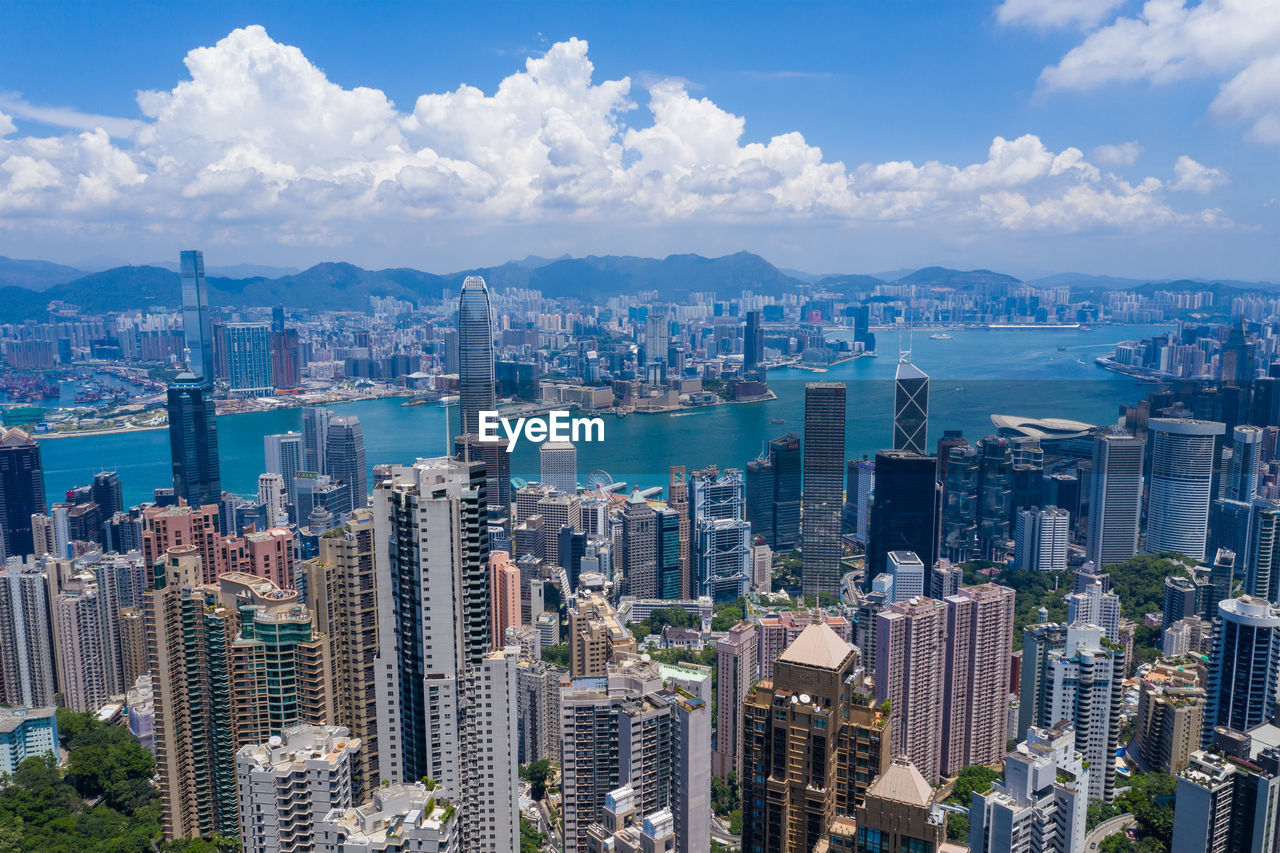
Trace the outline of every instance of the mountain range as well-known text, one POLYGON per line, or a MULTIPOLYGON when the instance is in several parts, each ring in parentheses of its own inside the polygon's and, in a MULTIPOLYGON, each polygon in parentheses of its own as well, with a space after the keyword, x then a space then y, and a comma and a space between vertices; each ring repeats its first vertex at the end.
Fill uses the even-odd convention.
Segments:
MULTIPOLYGON (((387 296, 418 302, 439 299, 443 291, 458 292, 466 275, 482 275, 494 288, 531 288, 550 298, 596 301, 611 296, 655 292, 661 300, 680 300, 695 292, 712 292, 727 298, 747 290, 774 296, 804 287, 848 293, 884 283, 915 284, 969 290, 977 287, 1019 284, 1019 278, 990 270, 959 270, 934 266, 879 275, 856 274, 814 275, 793 270, 781 270, 756 254, 741 252, 714 259, 685 253, 659 259, 628 256, 601 256, 546 258, 531 256, 497 266, 439 274, 408 268, 371 270, 343 262, 323 262, 305 270, 244 265, 208 269, 209 298, 214 306, 247 307, 281 304, 319 310, 352 310, 366 308, 369 296, 387 296)), ((18 260, 0 257, 0 323, 44 319, 49 302, 60 301, 77 305, 87 314, 179 306, 181 278, 172 264, 117 267, 93 273, 40 260, 18 260)), ((1190 279, 1163 281, 1065 273, 1028 282, 1037 286, 1066 286, 1083 293, 1129 288, 1147 292, 1159 289, 1267 290, 1278 287, 1272 283, 1190 279)))

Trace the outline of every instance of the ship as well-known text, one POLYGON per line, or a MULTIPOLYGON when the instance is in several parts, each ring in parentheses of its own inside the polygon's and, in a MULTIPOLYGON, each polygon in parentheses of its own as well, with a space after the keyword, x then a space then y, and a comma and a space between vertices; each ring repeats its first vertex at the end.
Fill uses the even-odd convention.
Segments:
POLYGON ((455 395, 450 395, 441 397, 438 402, 439 407, 446 408, 457 405, 459 401, 459 396, 455 395))
POLYGON ((773 418, 769 423, 777 424, 784 423, 786 419, 778 418, 773 418))
POLYGON ((937 333, 930 335, 930 339, 935 340, 949 340, 953 337, 947 333, 943 332, 941 333, 937 333))

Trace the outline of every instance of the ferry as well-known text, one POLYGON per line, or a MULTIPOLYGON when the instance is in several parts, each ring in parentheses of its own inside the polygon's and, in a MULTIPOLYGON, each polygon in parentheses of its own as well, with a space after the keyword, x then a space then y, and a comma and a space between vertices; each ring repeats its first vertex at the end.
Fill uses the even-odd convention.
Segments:
POLYGON ((1046 323, 1004 324, 997 324, 993 323, 986 326, 990 330, 1077 330, 1090 331, 1079 323, 1058 324, 1046 323))
POLYGON ((944 332, 942 333, 937 333, 930 335, 930 339, 935 340, 949 340, 953 337, 949 334, 944 332))
POLYGON ((457 405, 459 401, 459 396, 456 395, 442 396, 438 402, 438 406, 442 408, 446 408, 457 405))
POLYGON ((773 418, 769 423, 777 424, 784 423, 786 419, 778 418, 773 418))

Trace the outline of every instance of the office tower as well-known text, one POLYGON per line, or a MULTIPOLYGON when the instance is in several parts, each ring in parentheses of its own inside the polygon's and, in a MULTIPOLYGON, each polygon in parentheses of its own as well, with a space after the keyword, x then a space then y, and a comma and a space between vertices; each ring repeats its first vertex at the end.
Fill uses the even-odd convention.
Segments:
POLYGON ((953 562, 965 562, 977 554, 977 515, 979 472, 979 457, 977 449, 966 444, 949 449, 943 488, 942 554, 953 562))
POLYGON ((479 433, 479 411, 495 409, 495 389, 493 335, 489 294, 485 280, 479 276, 468 276, 465 280, 460 294, 458 320, 458 383, 461 418, 460 432, 467 435, 479 433))
POLYGON ((841 574, 841 514, 843 491, 846 389, 843 383, 833 382, 806 383, 802 513, 802 590, 804 595, 816 597, 820 591, 837 595, 841 574))
POLYGON ((1107 639, 1114 643, 1120 642, 1121 618, 1121 604, 1117 593, 1108 591, 1104 592, 1104 585, 1095 581, 1084 587, 1081 592, 1068 594, 1065 598, 1068 612, 1067 621, 1068 625, 1086 624, 1100 627, 1107 639))
POLYGON ((692 596, 711 596, 716 603, 731 601, 746 593, 749 585, 751 528, 745 517, 745 482, 742 472, 736 469, 721 471, 712 466, 692 472, 689 481, 690 503, 696 588, 691 591, 692 596))
POLYGON ((462 846, 462 830, 455 804, 442 795, 439 788, 430 788, 420 781, 412 784, 390 784, 375 790, 370 801, 356 808, 330 811, 318 825, 316 853, 418 853, 423 850, 438 853, 459 853, 466 848, 462 846))
POLYGON ((308 407, 301 410, 303 452, 301 469, 316 474, 328 474, 325 455, 328 425, 333 413, 326 409, 317 407, 308 407))
MULTIPOLYGON (((1213 499, 1210 510, 1208 543, 1206 549, 1206 560, 1224 548, 1238 556, 1238 561, 1247 574, 1256 568, 1256 558, 1254 548, 1259 536, 1258 527, 1267 511, 1275 512, 1272 502, 1257 498, 1248 502, 1222 498, 1213 499)), ((1265 523, 1274 530, 1274 517, 1265 523)), ((1228 479, 1224 477, 1219 485, 1225 486, 1228 479)), ((1263 538, 1270 538, 1269 532, 1263 538)))
POLYGON ((228 323, 225 328, 228 364, 229 394, 239 397, 253 397, 270 396, 275 389, 271 369, 271 334, 268 326, 254 323, 228 323))
POLYGON ((514 495, 515 513, 512 520, 517 524, 524 521, 531 516, 539 514, 539 502, 547 497, 553 496, 557 493, 552 487, 538 483, 529 483, 517 490, 514 495))
POLYGON ((492 648, 499 649, 504 646, 508 628, 522 625, 521 612, 521 581, 519 568, 507 552, 491 551, 488 558, 489 578, 489 598, 490 644, 492 648))
POLYGON ((1116 755, 1121 715, 1125 661, 1123 650, 1105 638, 1098 627, 1085 625, 1073 625, 1067 629, 1066 648, 1049 660, 1049 713, 1051 719, 1068 722, 1075 732, 1077 750, 1089 764, 1089 795, 1091 799, 1100 798, 1109 803, 1114 799, 1116 755))
POLYGON ((1143 480, 1143 442, 1135 437, 1109 434, 1094 437, 1090 498, 1088 517, 1087 558, 1100 568, 1124 562, 1132 558, 1137 551, 1143 480))
POLYGON ((893 449, 927 455, 928 445, 927 436, 929 377, 910 361, 911 354, 908 350, 900 356, 895 375, 894 394, 893 449))
POLYGON ((769 544, 776 550, 792 549, 799 544, 801 536, 803 454, 800 436, 793 432, 769 441, 769 458, 773 471, 773 494, 772 522, 773 538, 769 544))
POLYGON ((280 474, 270 473, 259 474, 258 483, 258 503, 262 506, 267 522, 270 526, 287 526, 289 522, 288 513, 290 504, 284 478, 280 474))
POLYGON ((346 484, 350 488, 353 510, 367 506, 368 496, 366 457, 362 429, 357 416, 334 416, 329 418, 326 434, 325 457, 327 472, 333 479, 346 484))
POLYGON ((1204 667, 1194 663, 1170 660, 1155 662, 1140 683, 1136 724, 1133 743, 1144 767, 1151 771, 1175 774, 1187 766, 1191 753, 1198 749, 1203 728, 1206 693, 1205 686, 1206 672, 1204 667))
POLYGON ((285 390, 297 388, 302 384, 299 369, 300 358, 298 333, 296 329, 282 329, 273 329, 270 333, 270 374, 276 388, 285 390))
POLYGON ((1162 614, 1162 624, 1167 627, 1188 617, 1197 617, 1205 611, 1204 604, 1211 592, 1211 583, 1206 580, 1198 581, 1183 575, 1170 575, 1165 578, 1162 614))
MULTIPOLYGON (((682 527, 687 525, 687 515, 669 507, 659 507, 654 510, 655 517, 656 568, 659 597, 669 600, 687 600, 690 596, 688 585, 688 575, 681 562, 681 542, 680 535, 682 527)), ((582 540, 585 547, 585 535, 582 540)))
POLYGON ((892 551, 914 551, 927 568, 938 560, 941 517, 941 491, 936 480, 936 464, 933 458, 904 451, 882 451, 876 454, 876 483, 869 518, 866 589, 877 575, 888 570, 888 554, 892 551))
POLYGON ((308 609, 312 612, 316 631, 327 638, 333 674, 333 724, 345 727, 360 743, 360 749, 354 758, 353 778, 356 798, 360 799, 379 783, 380 743, 378 739, 376 663, 379 619, 375 581, 375 529, 373 513, 367 508, 349 513, 344 529, 320 539, 318 556, 300 564, 299 572, 305 580, 308 609))
POLYGON ((770 543, 775 543, 774 520, 774 500, 775 478, 774 466, 766 454, 747 463, 744 476, 745 488, 745 517, 750 524, 754 536, 770 543))
POLYGON ((1227 338, 1222 347, 1220 377, 1224 385, 1246 388, 1252 383, 1255 372, 1254 364, 1256 344, 1251 338, 1243 316, 1238 324, 1230 326, 1227 338))
POLYGON ((54 598, 52 611, 55 662, 65 706, 80 712, 98 712, 106 702, 109 694, 104 639, 105 628, 98 586, 92 574, 86 572, 77 574, 67 581, 54 598))
POLYGON ((1003 779, 995 781, 988 792, 974 791, 969 812, 970 825, 968 842, 970 853, 1072 853, 1084 849, 1088 802, 1088 767, 1075 745, 1075 733, 1069 728, 1036 728, 1026 732, 1026 739, 1005 757, 1003 779))
MULTIPOLYGON (((266 472, 279 475, 283 478, 289 506, 296 507, 297 499, 295 479, 300 471, 313 469, 304 469, 303 434, 292 432, 264 436, 264 459, 266 472)), ((300 524, 305 522, 305 518, 294 518, 295 522, 300 524)))
POLYGON ((213 357, 213 335, 202 251, 187 250, 180 253, 181 284, 183 312, 183 328, 187 353, 188 370, 196 380, 203 380, 211 386, 215 377, 213 357))
POLYGON ((717 701, 716 747, 712 755, 712 773, 725 781, 731 772, 742 776, 742 753, 746 735, 743 728, 742 707, 750 689, 756 683, 759 671, 758 656, 758 630, 751 622, 741 622, 730 629, 725 636, 716 642, 716 679, 717 701))
POLYGON ((540 498, 537 503, 537 513, 541 516, 544 527, 544 541, 543 546, 545 558, 554 565, 562 565, 559 552, 559 532, 567 527, 573 530, 581 529, 581 500, 573 493, 564 494, 554 491, 540 498))
POLYGON ((488 514, 491 519, 505 519, 510 515, 512 498, 511 479, 511 455, 508 450, 509 442, 504 436, 493 442, 482 442, 477 435, 459 435, 454 438, 454 451, 456 458, 466 462, 482 461, 485 465, 488 514))
POLYGON ((1006 751, 1009 661, 1011 657, 1014 619, 1014 589, 988 583, 973 587, 965 587, 946 599, 947 611, 946 682, 942 712, 942 773, 951 777, 965 766, 997 764, 1006 751))
POLYGON ((29 757, 47 757, 57 760, 59 756, 59 743, 56 719, 56 706, 38 707, 0 707, 0 776, 9 776, 15 773, 21 764, 29 757))
POLYGON ((326 725, 290 726, 266 742, 240 747, 235 759, 238 804, 240 817, 239 840, 245 853, 280 853, 315 850, 317 844, 318 826, 333 809, 346 810, 358 801, 354 795, 353 769, 361 744, 345 728, 326 725))
POLYGON ((577 456, 576 447, 570 442, 554 442, 546 441, 539 448, 540 466, 540 482, 553 487, 569 497, 577 494, 577 456))
POLYGON ((428 777, 441 783, 444 795, 462 804, 463 835, 470 849, 498 849, 517 832, 513 792, 515 784, 515 663, 499 652, 489 656, 488 545, 484 465, 445 457, 418 461, 412 466, 388 466, 374 493, 375 541, 399 543, 393 548, 374 550, 380 647, 377 660, 378 736, 381 755, 380 778, 393 781, 428 777))
POLYGON ((744 750, 743 766, 753 770, 742 775, 743 850, 811 850, 826 833, 834 814, 849 815, 863 802, 872 783, 889 766, 891 725, 886 712, 869 700, 857 649, 837 636, 827 624, 816 622, 806 627, 777 660, 773 678, 762 681, 748 695, 743 705, 744 750), (785 719, 777 719, 778 710, 785 707, 785 719))
POLYGON ((868 790, 863 803, 856 808, 852 821, 846 818, 842 821, 852 829, 855 825, 860 849, 875 849, 891 851, 938 850, 946 841, 945 812, 933 807, 934 790, 910 760, 900 757, 894 759, 868 790))
POLYGON ((1280 611, 1266 599, 1245 595, 1219 602, 1208 681, 1207 698, 1201 742, 1202 748, 1211 745, 1215 727, 1225 727, 1244 732, 1273 718, 1276 700, 1277 674, 1280 664, 1280 611))
POLYGON ((219 515, 216 503, 208 505, 149 506, 143 512, 142 554, 144 565, 149 567, 166 554, 169 548, 181 545, 194 545, 200 557, 202 570, 201 583, 216 583, 218 568, 218 557, 221 540, 219 533, 219 515))
POLYGON ((1051 680, 1048 676, 1050 662, 1055 654, 1060 653, 1066 648, 1067 628, 1063 623, 1042 622, 1023 627, 1023 643, 1019 679, 1019 712, 1016 737, 1024 737, 1030 727, 1044 728, 1053 724, 1049 722, 1051 680))
POLYGON ((0 568, 0 645, 0 703, 14 706, 41 707, 53 704, 58 689, 54 656, 54 641, 49 622, 49 605, 50 585, 48 577, 35 560, 25 561, 11 556, 0 568))
POLYGON ((545 759, 559 764, 561 751, 560 732, 560 679, 566 672, 539 659, 522 659, 517 663, 518 721, 518 760, 521 765, 545 759))
POLYGON ((1015 543, 1014 562, 1015 568, 1026 571, 1066 571, 1070 522, 1070 515, 1066 510, 1052 506, 1042 508, 1035 507, 1018 511, 1016 521, 1014 539, 1015 543))
POLYGON ((903 601, 926 594, 926 570, 918 555, 909 551, 891 551, 888 555, 888 574, 892 581, 892 602, 903 601))
POLYGON ((1144 551, 1154 554, 1176 552, 1196 560, 1204 560, 1210 502, 1212 498, 1215 436, 1222 435, 1225 427, 1222 423, 1179 418, 1150 418, 1147 425, 1153 441, 1151 475, 1147 510, 1147 529, 1144 551))
POLYGON ((274 332, 279 331, 283 331, 285 327, 285 309, 282 304, 278 304, 272 307, 271 320, 271 330, 274 332))
POLYGON ((578 598, 577 606, 569 608, 570 674, 572 678, 605 676, 607 663, 623 652, 634 652, 636 648, 635 639, 619 619, 615 610, 601 594, 592 592, 578 598))
MULTIPOLYGON (((679 558, 683 579, 681 583, 682 595, 691 594, 694 584, 692 569, 692 520, 690 516, 688 484, 686 466, 672 466, 669 470, 668 495, 668 507, 679 514, 679 558)), ((598 536, 602 534, 607 522, 607 506, 600 506, 598 523, 589 526, 597 528, 590 530, 584 515, 583 524, 588 533, 598 536)))
MULTIPOLYGON (((646 318, 645 328, 644 361, 643 366, 658 365, 657 379, 659 383, 665 382, 668 353, 671 344, 670 331, 670 317, 664 313, 650 313, 646 318)), ((648 376, 647 371, 642 371, 642 375, 648 376)))
POLYGON ((234 753, 240 746, 264 741, 296 723, 324 724, 333 714, 327 686, 333 682, 325 639, 313 633, 310 613, 297 600, 296 593, 283 591, 268 581, 239 573, 222 574, 216 585, 200 585, 201 561, 195 545, 172 546, 154 565, 154 587, 145 593, 143 612, 150 673, 156 690, 154 748, 165 838, 182 838, 234 832, 238 828, 234 753))
POLYGON ((104 519, 110 519, 114 514, 124 511, 122 486, 118 474, 114 471, 104 471, 95 474, 91 487, 92 501, 97 504, 104 519))
POLYGON ((751 548, 750 565, 750 585, 752 590, 758 592, 772 592, 772 569, 773 553, 771 548, 766 544, 753 544, 751 548))
POLYGON ((167 405, 174 490, 177 497, 194 506, 219 503, 221 496, 221 486, 215 406, 211 381, 199 379, 186 372, 177 376, 167 390, 167 405))
POLYGON ((757 310, 747 311, 744 333, 743 358, 743 370, 745 375, 754 370, 764 362, 764 336, 762 312, 757 310))
POLYGON ((1226 499, 1249 503, 1257 496, 1257 487, 1262 457, 1262 444, 1263 430, 1255 426, 1244 425, 1235 427, 1232 433, 1231 460, 1227 485, 1226 499))
POLYGON ((1010 526, 1012 499, 1012 451, 1008 440, 997 436, 990 436, 979 440, 979 462, 976 523, 979 555, 986 559, 1003 560, 1007 550, 1007 543, 1010 538, 1010 526))
POLYGON ((655 512, 644 499, 636 488, 624 504, 621 515, 622 523, 623 570, 630 594, 638 598, 659 598, 660 594, 657 560, 657 520, 655 512))
POLYGON ((39 445, 25 432, 17 428, 6 430, 0 427, 0 559, 8 557, 24 557, 35 552, 32 528, 32 516, 46 511, 43 470, 39 445))

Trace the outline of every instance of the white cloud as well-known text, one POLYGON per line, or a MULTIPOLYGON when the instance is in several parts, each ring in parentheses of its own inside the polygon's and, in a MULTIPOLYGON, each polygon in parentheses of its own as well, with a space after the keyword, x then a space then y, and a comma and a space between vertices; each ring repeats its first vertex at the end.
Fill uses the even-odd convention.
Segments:
POLYGON ((1174 167, 1175 182, 1169 188, 1176 191, 1189 191, 1203 194, 1209 192, 1216 187, 1229 183, 1229 177, 1221 170, 1204 166, 1187 155, 1182 155, 1177 160, 1174 167))
MULTIPOLYGON (((193 226, 227 241, 269 239, 279 244, 331 245, 342 240, 387 241, 432 222, 430 239, 441 240, 457 230, 523 223, 551 226, 780 225, 890 222, 983 234, 991 230, 1063 232, 1100 228, 1135 229, 1172 223, 1198 228, 1205 221, 1200 211, 1175 211, 1155 177, 1131 184, 1102 171, 1075 148, 1052 151, 1035 135, 994 139, 983 161, 965 165, 901 162, 867 163, 851 168, 830 158, 796 131, 755 142, 746 138, 747 122, 670 78, 634 90, 630 78, 595 82, 585 40, 559 42, 502 81, 492 94, 465 84, 450 92, 422 94, 406 112, 375 88, 345 88, 331 81, 295 47, 277 43, 260 27, 247 27, 187 55, 188 78, 167 91, 141 92, 137 98, 145 119, 128 144, 114 144, 103 129, 49 139, 0 133, 0 222, 10 227, 59 228, 87 224, 127 231, 188 233, 193 226)), ((1127 144, 1097 158, 1106 166, 1127 155, 1127 144)))
POLYGON ((0 111, 0 137, 5 136, 16 131, 16 127, 11 117, 0 111))
POLYGON ((1106 144, 1098 146, 1091 152, 1092 159, 1105 166, 1116 167, 1134 165, 1144 148, 1136 139, 1127 142, 1118 144, 1106 144))
POLYGON ((1112 83, 1146 81, 1157 86, 1203 75, 1227 78, 1212 106, 1212 112, 1223 119, 1253 122, 1250 137, 1261 142, 1280 142, 1280 4, 1274 0, 1205 0, 1192 6, 1185 0, 1147 0, 1137 17, 1123 17, 1093 32, 1055 64, 1042 72, 1039 85, 1046 90, 1088 90, 1112 83))
MULTIPOLYGON (((0 107, 8 111, 13 116, 34 121, 54 127, 90 131, 102 129, 113 137, 126 139, 143 126, 141 122, 129 119, 85 113, 72 108, 31 105, 17 94, 10 92, 0 92, 0 107)), ((1 130, 4 122, 0 122, 1 130)))
POLYGON ((1043 30, 1070 27, 1085 29, 1095 26, 1103 20, 1125 0, 1004 0, 996 10, 997 22, 1007 26, 1027 26, 1043 30))

